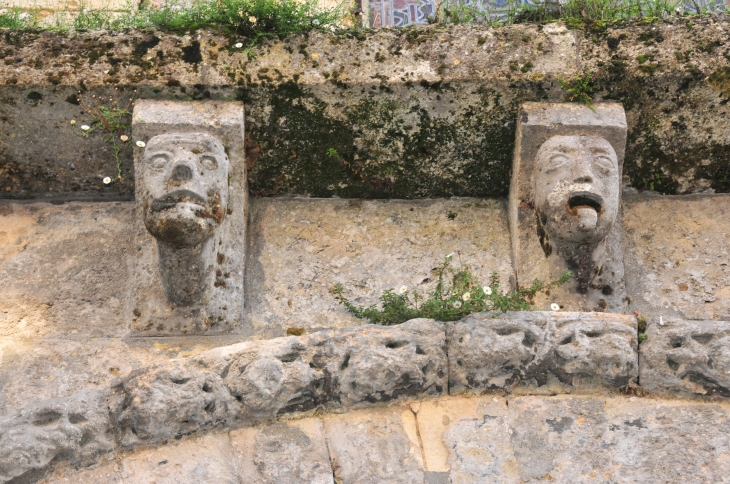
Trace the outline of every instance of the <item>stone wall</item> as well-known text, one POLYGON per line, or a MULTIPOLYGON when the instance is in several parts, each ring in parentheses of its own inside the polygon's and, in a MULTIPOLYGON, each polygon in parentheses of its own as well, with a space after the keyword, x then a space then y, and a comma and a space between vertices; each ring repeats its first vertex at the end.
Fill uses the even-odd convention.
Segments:
POLYGON ((318 33, 260 44, 251 58, 235 45, 246 40, 208 30, 176 35, 162 32, 3 32, 0 42, 5 61, 0 67, 0 125, 5 141, 0 147, 0 197, 9 198, 60 197, 66 199, 132 199, 134 180, 129 142, 121 147, 123 181, 104 186, 102 178, 116 175, 116 162, 101 130, 81 137, 78 127, 93 121, 78 103, 89 108, 117 105, 125 108, 131 99, 238 99, 246 103, 247 156, 251 193, 255 196, 299 195, 317 197, 376 198, 419 198, 439 196, 505 197, 507 191, 518 105, 526 101, 561 101, 565 94, 558 83, 591 71, 596 89, 595 99, 620 101, 626 109, 629 132, 624 181, 627 186, 673 194, 700 192, 727 192, 730 137, 728 126, 728 16, 712 16, 630 25, 624 28, 570 30, 560 23, 545 25, 423 27, 399 30, 388 29, 333 35, 318 33))

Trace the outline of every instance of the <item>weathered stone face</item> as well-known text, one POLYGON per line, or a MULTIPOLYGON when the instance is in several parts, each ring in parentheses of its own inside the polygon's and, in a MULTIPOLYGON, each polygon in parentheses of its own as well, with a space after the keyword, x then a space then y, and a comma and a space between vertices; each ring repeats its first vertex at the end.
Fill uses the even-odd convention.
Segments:
POLYGON ((175 133, 155 136, 147 143, 138 180, 142 185, 144 217, 145 225, 149 232, 163 243, 175 246, 187 246, 199 244, 210 237, 224 219, 228 196, 227 178, 229 161, 222 143, 214 137, 204 133, 182 134, 175 133))
POLYGON ((535 186, 535 202, 542 228, 554 239, 577 244, 598 242, 606 236, 613 226, 618 215, 619 199, 619 168, 616 154, 610 143, 602 138, 594 136, 556 136, 547 140, 540 148, 536 157, 535 186))

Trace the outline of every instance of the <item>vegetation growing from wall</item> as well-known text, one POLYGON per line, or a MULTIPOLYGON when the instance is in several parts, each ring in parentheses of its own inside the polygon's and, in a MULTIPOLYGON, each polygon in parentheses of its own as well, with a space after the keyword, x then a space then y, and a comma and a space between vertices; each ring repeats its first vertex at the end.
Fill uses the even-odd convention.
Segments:
MULTIPOLYGON (((573 275, 569 270, 558 279, 546 283, 537 279, 528 287, 501 293, 498 273, 492 273, 488 284, 484 285, 473 275, 468 265, 460 263, 458 268, 452 267, 453 253, 446 256, 442 264, 436 268, 437 283, 433 290, 425 296, 414 290, 409 291, 408 287, 404 285, 399 290, 388 289, 380 296, 381 308, 376 305, 366 307, 353 305, 344 294, 344 288, 338 284, 332 291, 337 302, 345 307, 347 311, 356 317, 366 319, 374 324, 393 325, 417 318, 428 318, 440 321, 455 321, 473 313, 489 311, 521 311, 530 309, 534 296, 540 292, 548 293, 551 288, 561 285, 570 280, 573 275)), ((556 311, 560 308, 559 304, 553 302, 552 309, 556 311)))

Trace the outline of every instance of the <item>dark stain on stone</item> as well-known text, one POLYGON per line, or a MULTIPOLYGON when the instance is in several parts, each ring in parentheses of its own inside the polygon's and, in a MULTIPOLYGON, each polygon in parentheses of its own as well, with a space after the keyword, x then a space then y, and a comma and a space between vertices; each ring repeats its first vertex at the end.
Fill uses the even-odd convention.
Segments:
POLYGON ((153 35, 149 40, 145 40, 138 42, 135 46, 134 51, 135 55, 140 57, 147 53, 151 49, 158 45, 160 41, 159 37, 153 35))
POLYGON ((573 423, 573 419, 569 417, 560 417, 552 419, 546 419, 546 423, 550 426, 551 431, 556 432, 562 434, 566 430, 571 427, 573 423))
POLYGON ((199 64, 202 60, 202 54, 200 46, 200 42, 196 40, 191 43, 192 44, 181 49, 183 53, 182 60, 190 64, 199 64))

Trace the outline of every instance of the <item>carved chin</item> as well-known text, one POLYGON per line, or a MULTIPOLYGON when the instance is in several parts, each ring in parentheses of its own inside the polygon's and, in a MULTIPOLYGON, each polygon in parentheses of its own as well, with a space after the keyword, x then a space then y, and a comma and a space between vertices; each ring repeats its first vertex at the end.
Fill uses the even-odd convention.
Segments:
POLYGON ((173 207, 157 212, 147 211, 145 215, 145 225, 148 231, 157 239, 169 245, 181 247, 197 245, 212 236, 219 224, 216 220, 206 213, 205 209, 197 204, 185 203, 178 203, 173 207))

